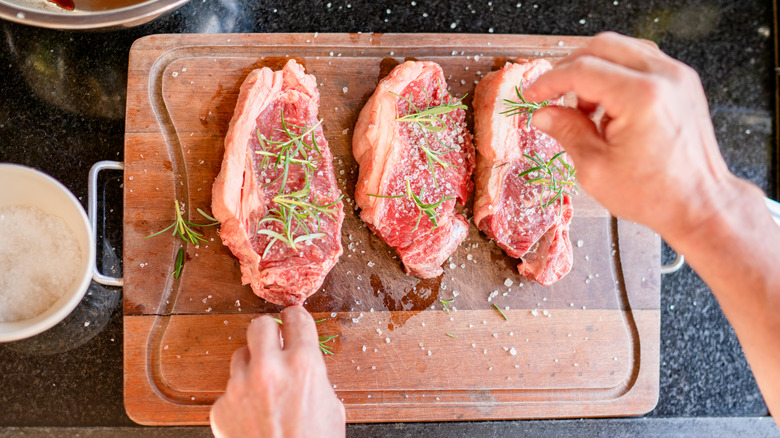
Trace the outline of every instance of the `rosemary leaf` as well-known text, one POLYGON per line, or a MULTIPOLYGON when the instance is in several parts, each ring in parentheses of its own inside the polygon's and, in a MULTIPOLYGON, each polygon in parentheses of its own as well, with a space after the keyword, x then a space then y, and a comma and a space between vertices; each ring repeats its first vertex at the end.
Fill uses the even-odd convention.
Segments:
POLYGON ((321 229, 321 214, 335 219, 339 211, 337 205, 342 196, 330 202, 318 202, 311 190, 312 173, 317 167, 317 162, 322 154, 316 139, 316 128, 321 125, 322 119, 310 127, 297 125, 286 121, 283 108, 280 113, 281 127, 274 130, 282 133, 286 138, 282 140, 272 140, 267 138, 258 131, 257 138, 261 149, 255 152, 263 157, 260 164, 261 168, 281 169, 280 175, 273 181, 263 187, 269 187, 281 181, 277 194, 272 198, 275 208, 270 208, 267 214, 257 224, 258 228, 257 233, 271 238, 261 257, 265 259, 276 242, 281 242, 294 250, 298 250, 297 244, 324 237, 325 233, 311 231, 311 225, 316 223, 317 229, 321 229), (293 165, 299 166, 303 169, 305 178, 303 186, 286 194, 287 180, 293 165), (261 224, 276 224, 282 229, 278 231, 266 228, 260 229, 261 224), (310 135, 311 145, 304 142, 310 135))
POLYGON ((434 186, 438 187, 435 171, 435 164, 439 165, 444 169, 457 166, 444 161, 439 157, 450 152, 454 149, 446 145, 436 134, 447 129, 446 115, 458 109, 466 110, 467 106, 461 103, 466 95, 456 100, 439 84, 440 91, 448 97, 437 105, 431 105, 429 97, 423 88, 422 90, 426 98, 426 107, 421 110, 413 103, 413 96, 412 92, 408 98, 393 92, 391 94, 407 102, 409 114, 394 119, 398 122, 407 123, 413 123, 419 127, 423 133, 423 138, 425 145, 419 145, 425 154, 428 167, 434 182, 434 186), (428 133, 447 150, 437 151, 433 150, 428 138, 428 133))
POLYGON ((319 339, 319 346, 321 351, 326 355, 332 355, 334 354, 332 350, 334 348, 326 345, 324 344, 338 337, 338 335, 333 335, 331 336, 320 336, 319 339))
POLYGON ((398 195, 389 195, 367 194, 367 196, 396 199, 405 197, 411 200, 418 210, 418 214, 415 226, 411 232, 417 231, 423 215, 428 217, 434 229, 438 227, 438 213, 435 211, 445 202, 456 198, 451 196, 443 197, 437 201, 427 204, 422 200, 425 192, 425 187, 421 188, 419 195, 413 193, 412 191, 410 182, 406 179, 406 193, 398 195))
POLYGON ((569 195, 575 195, 579 192, 576 180, 576 170, 562 158, 566 151, 557 152, 551 159, 545 160, 538 152, 533 151, 532 155, 526 154, 522 154, 525 158, 536 165, 518 174, 518 178, 528 177, 525 181, 526 184, 537 184, 542 185, 543 191, 542 196, 540 196, 540 207, 544 210, 557 202, 559 203, 559 214, 562 213, 564 194, 569 195), (552 195, 546 202, 544 195, 550 193, 552 195))
POLYGON ((500 308, 499 306, 498 306, 494 303, 493 305, 495 308, 504 319, 506 321, 508 321, 508 319, 504 313, 500 308))
POLYGON ((522 90, 522 80, 521 78, 520 85, 515 87, 515 91, 519 101, 513 101, 508 99, 504 99, 505 105, 508 109, 499 113, 508 117, 523 114, 525 114, 527 118, 526 123, 526 130, 530 130, 530 127, 533 113, 542 108, 551 104, 549 99, 539 103, 527 101, 523 95, 522 90))
POLYGON ((173 273, 175 279, 178 279, 180 277, 182 269, 183 269, 184 261, 184 257, 185 253, 183 248, 180 248, 177 253, 177 256, 175 262, 175 267, 173 273))
POLYGON ((197 227, 195 228, 214 226, 220 224, 217 220, 199 208, 197 210, 200 215, 211 221, 211 223, 203 224, 194 223, 184 220, 178 200, 174 200, 175 220, 171 225, 160 231, 154 233, 145 237, 147 239, 161 234, 173 228, 172 236, 177 236, 186 242, 197 245, 201 242, 207 241, 203 238, 202 239, 203 234, 197 232, 192 229, 192 227, 197 227))
POLYGON ((447 300, 439 300, 443 306, 443 310, 445 310, 449 316, 450 313, 450 310, 448 309, 447 304, 454 302, 454 297, 453 299, 447 300))

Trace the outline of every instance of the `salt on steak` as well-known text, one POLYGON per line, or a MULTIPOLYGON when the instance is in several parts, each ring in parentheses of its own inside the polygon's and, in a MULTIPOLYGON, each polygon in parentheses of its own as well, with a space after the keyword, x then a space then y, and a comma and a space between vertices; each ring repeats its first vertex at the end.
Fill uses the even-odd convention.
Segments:
MULTIPOLYGON (((520 101, 515 87, 526 87, 552 66, 545 60, 538 59, 520 64, 508 63, 502 69, 488 74, 477 84, 474 100, 476 144, 478 154, 476 174, 476 190, 474 210, 474 220, 478 227, 497 243, 510 257, 523 259, 518 268, 520 274, 543 285, 550 285, 564 276, 571 270, 573 257, 568 232, 573 212, 570 194, 564 193, 553 201, 554 193, 540 184, 528 183, 532 179, 545 176, 539 171, 522 175, 525 171, 538 166, 529 156, 546 163, 563 149, 553 138, 530 125, 526 114, 502 115, 508 108, 505 100, 520 101)), ((564 154, 551 164, 559 169, 564 169, 563 162, 571 165, 564 154)), ((558 171, 553 171, 556 178, 562 178, 558 171)))
POLYGON ((470 134, 466 127, 464 106, 447 92, 447 84, 440 65, 432 62, 408 61, 398 66, 378 84, 376 90, 361 111, 353 134, 353 153, 360 167, 355 196, 357 204, 362 210, 360 215, 370 229, 388 244, 396 249, 408 273, 421 278, 436 277, 443 272, 441 265, 466 237, 469 225, 465 218, 454 209, 456 203, 464 204, 473 188, 471 177, 475 163, 475 154, 470 134))
POLYGON ((333 167, 331 154, 318 117, 319 95, 314 76, 305 74, 303 67, 291 59, 280 72, 262 68, 250 72, 241 87, 235 111, 225 139, 225 152, 221 170, 213 186, 212 212, 221 223, 220 238, 239 260, 243 284, 250 284, 255 294, 272 303, 283 305, 300 305, 309 296, 317 291, 342 252, 341 227, 344 215, 333 167))

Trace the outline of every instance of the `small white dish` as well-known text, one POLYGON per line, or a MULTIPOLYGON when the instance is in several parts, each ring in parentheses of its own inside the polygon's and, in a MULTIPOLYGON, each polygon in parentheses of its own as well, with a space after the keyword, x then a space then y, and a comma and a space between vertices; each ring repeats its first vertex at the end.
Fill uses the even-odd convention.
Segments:
POLYGON ((0 322, 0 342, 8 342, 27 338, 45 331, 57 324, 70 314, 83 298, 91 282, 96 250, 90 223, 81 204, 71 192, 57 180, 37 170, 16 164, 0 163, 0 207, 23 206, 34 207, 47 214, 60 217, 72 231, 81 248, 82 257, 79 264, 78 279, 74 287, 67 291, 49 308, 37 316, 29 319, 13 322, 0 322))

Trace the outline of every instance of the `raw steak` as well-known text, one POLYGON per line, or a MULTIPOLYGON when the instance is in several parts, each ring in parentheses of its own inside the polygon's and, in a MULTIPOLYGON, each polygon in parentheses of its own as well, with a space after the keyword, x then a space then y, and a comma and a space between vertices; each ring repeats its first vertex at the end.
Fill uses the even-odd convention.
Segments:
POLYGON ((314 76, 305 74, 302 66, 291 59, 280 72, 262 68, 250 72, 241 87, 235 111, 225 139, 225 152, 221 170, 213 186, 212 212, 221 223, 220 238, 239 260, 243 284, 250 284, 255 294, 270 302, 283 305, 299 305, 318 289, 342 252, 341 227, 344 215, 332 163, 332 156, 318 120, 319 94, 314 76), (318 206, 328 206, 323 211, 307 210, 284 201, 291 199, 318 206), (273 218, 293 217, 292 213, 302 213, 302 220, 292 218, 288 227, 273 218), (274 237, 276 233, 284 237, 286 228, 294 246, 274 237), (285 159, 278 159, 268 153, 290 158, 285 178, 285 159), (291 138, 304 134, 302 142, 295 143, 291 138), (291 135, 283 132, 282 117, 291 135), (301 164, 306 159, 311 165, 301 164), (312 141, 313 133, 316 145, 312 141))
POLYGON ((467 235, 468 223, 463 216, 454 209, 456 201, 463 205, 473 187, 471 180, 475 159, 471 136, 466 127, 464 109, 456 109, 443 116, 446 128, 438 132, 431 132, 412 122, 397 121, 396 119, 442 104, 457 104, 456 99, 449 95, 441 67, 437 63, 408 61, 398 66, 378 84, 376 90, 360 113, 353 135, 353 153, 360 166, 355 198, 361 210, 361 217, 372 231, 388 244, 396 249, 408 273, 421 278, 436 277, 443 272, 441 266, 467 235), (410 192, 421 197, 421 204, 432 204, 445 200, 434 211, 436 224, 425 214, 409 196, 410 192), (434 162, 430 165, 424 147, 433 152, 444 165, 434 162), (370 195, 401 196, 396 198, 383 198, 370 195), (406 99, 413 100, 413 108, 406 99))
POLYGON ((563 203, 557 201, 552 205, 542 208, 554 195, 537 184, 526 184, 528 180, 538 175, 533 173, 519 177, 518 175, 536 165, 524 156, 537 154, 546 161, 563 149, 553 138, 532 127, 528 128, 526 114, 507 116, 499 113, 506 110, 505 99, 518 101, 515 89, 522 82, 524 88, 552 66, 546 61, 540 59, 520 64, 507 63, 501 70, 490 73, 481 80, 476 88, 474 102, 476 142, 478 155, 474 220, 478 227, 497 243, 510 257, 523 259, 517 270, 526 278, 548 286, 571 271, 573 257, 568 232, 573 212, 570 195, 563 194, 563 203))

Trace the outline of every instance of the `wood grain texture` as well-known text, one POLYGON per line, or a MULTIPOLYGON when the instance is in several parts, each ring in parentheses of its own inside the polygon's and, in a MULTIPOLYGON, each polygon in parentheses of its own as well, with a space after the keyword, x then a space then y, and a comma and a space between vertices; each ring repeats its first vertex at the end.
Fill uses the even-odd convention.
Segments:
POLYGON ((573 272, 548 289, 519 278, 515 263, 473 226, 465 242, 446 264, 444 275, 427 281, 406 276, 394 251, 366 229, 354 208, 353 194, 358 171, 351 150, 351 133, 358 114, 381 78, 405 59, 434 60, 442 65, 452 93, 470 103, 476 80, 509 60, 544 56, 554 61, 585 42, 585 38, 508 35, 255 34, 251 35, 158 35, 137 40, 130 52, 125 150, 125 216, 124 220, 125 406, 131 418, 142 424, 206 424, 210 404, 224 390, 230 354, 244 342, 244 331, 253 314, 279 312, 281 307, 264 302, 241 284, 237 259, 220 243, 216 228, 204 228, 207 244, 185 246, 187 261, 180 279, 171 276, 175 255, 182 243, 167 235, 143 239, 172 222, 174 198, 184 203, 190 220, 199 221, 195 208, 209 208, 212 184, 221 164, 224 137, 242 81, 251 70, 265 65, 278 70, 292 56, 317 77, 321 94, 320 114, 334 157, 336 176, 345 198, 344 253, 319 292, 306 301, 306 309, 327 320, 318 326, 322 335, 340 335, 332 343, 336 355, 326 358, 330 377, 346 407, 349 421, 412 421, 637 415, 651 410, 657 400, 659 347, 660 239, 644 227, 616 220, 585 194, 575 197, 571 234, 574 245, 573 272), (439 300, 454 299, 447 314, 439 300), (492 304, 500 305, 509 320, 503 320, 492 304))

